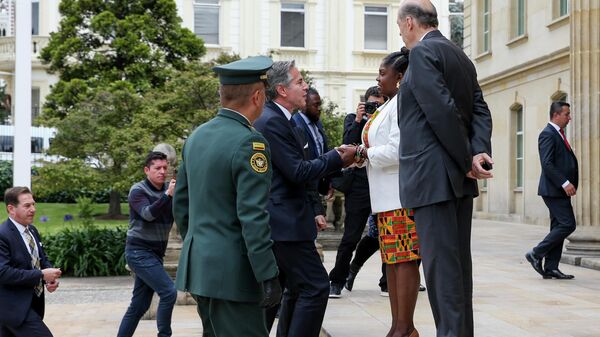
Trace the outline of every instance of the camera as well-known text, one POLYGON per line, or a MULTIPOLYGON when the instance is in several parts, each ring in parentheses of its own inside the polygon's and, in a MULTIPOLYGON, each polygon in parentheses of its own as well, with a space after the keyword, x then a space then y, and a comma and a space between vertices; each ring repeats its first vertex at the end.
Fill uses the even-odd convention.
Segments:
POLYGON ((377 102, 365 102, 364 107, 366 114, 373 114, 379 106, 379 103, 377 102))

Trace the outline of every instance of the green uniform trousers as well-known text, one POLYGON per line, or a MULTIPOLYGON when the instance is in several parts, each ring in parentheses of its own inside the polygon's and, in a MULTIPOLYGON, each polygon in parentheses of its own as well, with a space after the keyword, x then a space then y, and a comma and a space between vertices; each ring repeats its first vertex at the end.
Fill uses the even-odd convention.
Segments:
POLYGON ((193 295, 197 303, 197 311, 201 318, 203 326, 203 337, 268 337, 269 333, 266 327, 264 309, 259 306, 258 303, 246 302, 238 302, 193 295))

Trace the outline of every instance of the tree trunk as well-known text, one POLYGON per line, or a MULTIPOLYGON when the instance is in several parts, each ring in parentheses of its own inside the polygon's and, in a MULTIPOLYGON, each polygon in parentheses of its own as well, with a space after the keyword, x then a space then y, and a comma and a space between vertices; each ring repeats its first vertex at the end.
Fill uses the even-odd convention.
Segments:
POLYGON ((117 217, 121 215, 122 213, 121 211, 120 194, 118 191, 112 190, 110 191, 109 200, 109 205, 108 216, 111 217, 117 217))

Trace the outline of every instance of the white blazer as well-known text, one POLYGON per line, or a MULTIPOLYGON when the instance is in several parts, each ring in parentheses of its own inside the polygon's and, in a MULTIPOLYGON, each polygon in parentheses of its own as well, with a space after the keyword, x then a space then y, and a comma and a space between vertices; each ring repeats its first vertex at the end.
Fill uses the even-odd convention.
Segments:
MULTIPOLYGON (((402 208, 399 195, 399 158, 398 152, 400 137, 400 133, 397 121, 397 99, 395 95, 377 110, 381 111, 372 122, 368 130, 368 140, 369 148, 367 149, 368 161, 366 162, 372 212, 375 213, 394 210, 402 208)), ((365 131, 363 130, 362 138, 364 146, 365 131)))

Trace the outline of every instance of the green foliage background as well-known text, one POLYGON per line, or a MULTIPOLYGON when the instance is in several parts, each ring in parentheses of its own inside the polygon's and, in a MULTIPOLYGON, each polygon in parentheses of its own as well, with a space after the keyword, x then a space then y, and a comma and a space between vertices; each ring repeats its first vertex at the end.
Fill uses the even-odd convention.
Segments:
POLYGON ((126 229, 121 227, 113 228, 106 228, 89 227, 80 229, 67 228, 54 235, 42 236, 46 253, 49 259, 55 267, 61 268, 64 276, 88 277, 99 276, 126 275, 124 251, 126 235, 126 229))

